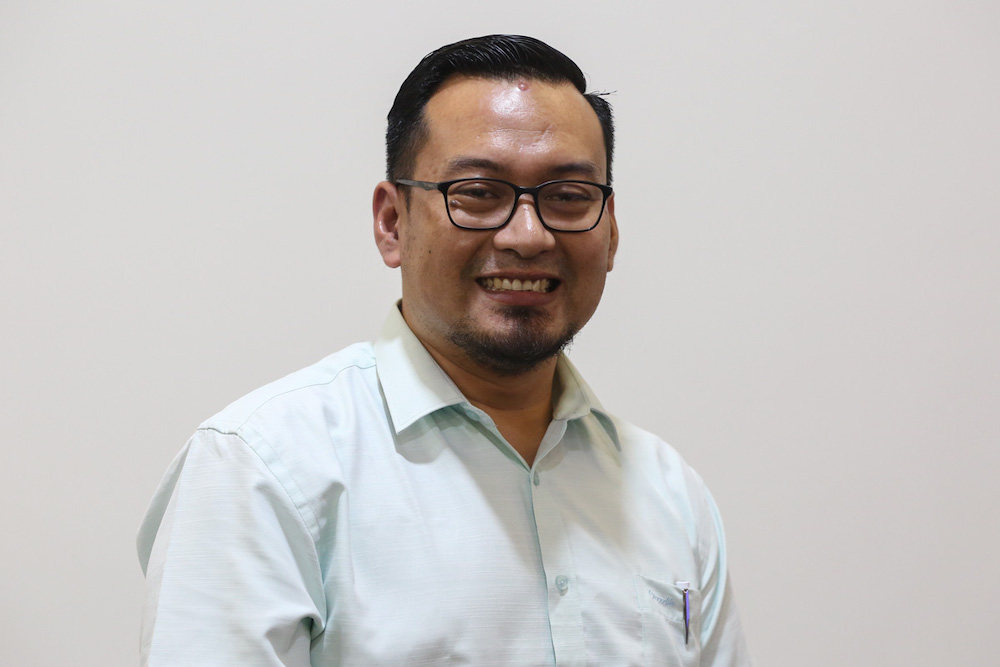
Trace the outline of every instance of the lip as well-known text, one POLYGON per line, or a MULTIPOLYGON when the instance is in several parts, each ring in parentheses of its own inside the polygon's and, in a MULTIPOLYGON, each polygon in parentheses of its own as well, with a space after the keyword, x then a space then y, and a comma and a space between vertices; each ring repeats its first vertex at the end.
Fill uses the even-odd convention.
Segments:
POLYGON ((490 278, 503 278, 536 280, 540 279, 559 280, 558 276, 554 273, 550 273, 545 271, 529 271, 513 268, 508 270, 492 269, 476 276, 477 279, 490 278))
POLYGON ((562 281, 554 275, 545 273, 516 271, 498 271, 478 276, 475 282, 480 291, 490 300, 509 306, 542 306, 552 302, 556 297, 562 285, 562 281), (527 281, 547 280, 555 285, 549 290, 545 292, 510 290, 492 290, 484 286, 480 281, 488 278, 494 278, 527 281))

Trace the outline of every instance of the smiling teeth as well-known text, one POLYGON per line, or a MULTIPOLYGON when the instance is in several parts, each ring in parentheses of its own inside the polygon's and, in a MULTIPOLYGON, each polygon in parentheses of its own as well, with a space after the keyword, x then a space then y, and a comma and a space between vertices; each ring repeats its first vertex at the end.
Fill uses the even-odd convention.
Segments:
POLYGON ((528 291, 541 292, 545 292, 549 291, 551 282, 549 279, 527 280, 500 278, 485 278, 481 281, 487 289, 494 290, 528 291))

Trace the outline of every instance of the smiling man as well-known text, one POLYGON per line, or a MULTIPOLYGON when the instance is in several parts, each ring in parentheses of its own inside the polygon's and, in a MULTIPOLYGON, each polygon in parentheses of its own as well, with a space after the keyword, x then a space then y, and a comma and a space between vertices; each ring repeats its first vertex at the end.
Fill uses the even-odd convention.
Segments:
POLYGON ((402 268, 402 315, 412 332, 473 405, 486 411, 509 444, 531 465, 552 416, 553 380, 559 352, 595 312, 616 250, 618 237, 613 195, 607 183, 608 163, 600 121, 585 97, 569 81, 545 81, 516 75, 503 79, 453 73, 437 90, 424 109, 412 170, 422 181, 402 179, 380 183, 375 194, 376 239, 386 265, 402 268), (517 184, 545 184, 535 192, 518 195, 517 184))
POLYGON ((561 351, 595 312, 618 245, 618 229, 610 180, 613 137, 610 107, 601 96, 585 93, 584 75, 568 57, 532 37, 488 36, 446 46, 425 57, 403 84, 388 117, 388 178, 376 186, 373 201, 375 239, 385 264, 401 270, 402 294, 375 343, 354 345, 239 400, 203 424, 171 466, 139 531, 139 551, 149 588, 141 641, 144 665, 750 665, 728 582, 723 532, 716 507, 702 481, 665 442, 608 414, 561 351))

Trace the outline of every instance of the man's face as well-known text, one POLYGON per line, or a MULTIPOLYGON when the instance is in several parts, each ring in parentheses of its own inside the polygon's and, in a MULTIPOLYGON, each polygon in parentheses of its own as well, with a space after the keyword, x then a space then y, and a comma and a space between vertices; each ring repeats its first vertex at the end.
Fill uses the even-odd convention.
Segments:
MULTIPOLYGON (((598 305, 618 242, 612 195, 596 229, 580 233, 551 232, 540 224, 530 196, 521 196, 512 220, 500 230, 461 230, 450 223, 441 192, 410 188, 408 201, 381 183, 394 203, 396 244, 378 242, 386 264, 402 268, 403 316, 423 344, 454 362, 467 366, 467 360, 498 374, 519 374, 554 356, 590 318, 598 305), (514 280, 521 280, 521 290, 513 289, 514 280), (511 281, 513 287, 503 288, 503 278, 511 281)), ((512 81, 457 77, 447 81, 427 103, 424 116, 428 134, 415 160, 414 180, 442 181, 471 177, 495 177, 528 187, 556 179, 577 179, 605 183, 607 166, 602 131, 594 110, 571 84, 522 79, 512 81)), ((376 236, 379 228, 379 194, 376 190, 376 236)))

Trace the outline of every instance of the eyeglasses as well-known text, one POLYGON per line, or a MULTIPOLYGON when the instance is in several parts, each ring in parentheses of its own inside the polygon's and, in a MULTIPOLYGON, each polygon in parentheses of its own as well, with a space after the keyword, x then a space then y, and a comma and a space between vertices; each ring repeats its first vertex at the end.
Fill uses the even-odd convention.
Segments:
POLYGON ((434 182, 399 179, 394 182, 399 185, 418 187, 428 191, 436 189, 443 194, 450 221, 459 228, 474 230, 491 230, 504 227, 513 217, 522 194, 532 195, 536 213, 543 226, 550 230, 564 232, 584 232, 595 228, 601 219, 607 200, 613 191, 612 187, 582 180, 552 180, 533 187, 521 187, 504 180, 489 178, 465 178, 444 182, 434 182))

